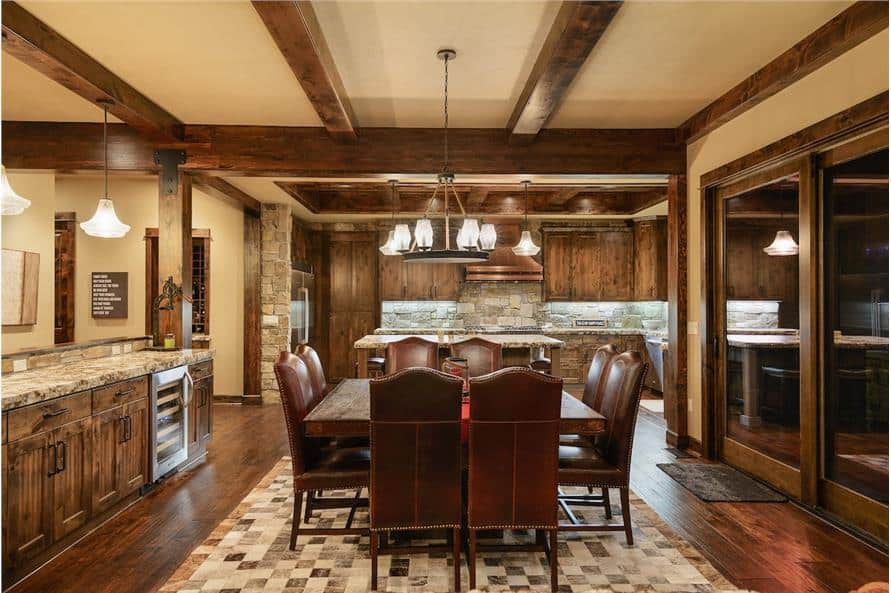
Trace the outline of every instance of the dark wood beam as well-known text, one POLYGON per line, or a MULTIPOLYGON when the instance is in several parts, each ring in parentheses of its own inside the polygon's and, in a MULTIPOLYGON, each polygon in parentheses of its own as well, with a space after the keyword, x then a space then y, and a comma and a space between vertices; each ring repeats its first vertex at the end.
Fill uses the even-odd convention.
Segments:
POLYGON ((570 200, 577 195, 582 188, 576 187, 567 187, 553 194, 549 201, 550 205, 557 206, 563 206, 570 200))
POLYGON ((466 202, 464 203, 465 209, 469 212, 475 212, 481 209, 487 198, 490 189, 485 186, 473 186, 470 190, 467 196, 466 202))
POLYGON ((261 304, 260 292, 261 258, 261 225, 259 216, 245 211, 244 220, 244 283, 243 364, 243 392, 246 397, 252 396, 259 397, 261 392, 261 304))
POLYGON ((278 181, 274 183, 281 189, 291 196, 296 201, 312 213, 317 214, 322 211, 321 200, 316 190, 312 188, 299 187, 299 184, 278 181))
POLYGON ((233 201, 241 205, 245 211, 249 211, 255 214, 259 214, 260 208, 260 203, 254 198, 240 189, 220 177, 201 174, 191 174, 193 185, 198 188, 216 198, 226 201, 233 201))
POLYGON ((555 111, 578 72, 621 6, 621 2, 605 1, 587 1, 565 0, 558 13, 517 103, 508 121, 507 128, 514 140, 530 140, 537 135, 555 111))
POLYGON ((108 112, 152 138, 168 141, 182 139, 183 123, 27 11, 15 2, 5 0, 2 4, 2 47, 4 51, 94 104, 100 100, 114 101, 108 112))
POLYGON ((351 141, 356 139, 356 120, 330 51, 322 33, 310 2, 289 0, 253 0, 253 5, 316 111, 325 128, 338 139, 351 141))
MULTIPOLYGON (((403 174, 434 174, 442 168, 441 128, 364 128, 355 143, 338 143, 322 128, 257 126, 185 125, 185 142, 170 145, 187 149, 188 157, 184 170, 229 175, 343 177, 396 175, 403 174)), ((534 143, 528 146, 510 144, 502 129, 457 129, 450 131, 450 165, 459 174, 683 174, 686 146, 676 138, 675 129, 543 129, 534 143)), ((3 164, 12 169, 98 170, 102 167, 102 124, 35 122, 2 122, 3 164)), ((109 125, 110 169, 154 171, 153 143, 126 126, 109 125)))
POLYGON ((668 333, 669 345, 665 370, 664 395, 666 430, 666 442, 675 448, 686 448, 690 444, 688 432, 687 403, 687 310, 688 297, 687 276, 687 209, 688 195, 685 175, 670 176, 668 187, 668 287, 668 333))
POLYGON ((174 334, 177 347, 190 349, 192 341, 192 178, 181 171, 178 165, 183 154, 175 150, 160 150, 158 156, 160 165, 159 180, 158 227, 158 269, 159 295, 166 280, 172 277, 174 283, 182 289, 182 298, 178 299, 172 311, 161 311, 159 322, 161 337, 168 333, 174 334))
POLYGON ((679 136, 688 142, 692 142, 772 96, 888 27, 889 22, 888 3, 876 1, 860 1, 855 3, 756 72, 741 82, 679 126, 679 136))

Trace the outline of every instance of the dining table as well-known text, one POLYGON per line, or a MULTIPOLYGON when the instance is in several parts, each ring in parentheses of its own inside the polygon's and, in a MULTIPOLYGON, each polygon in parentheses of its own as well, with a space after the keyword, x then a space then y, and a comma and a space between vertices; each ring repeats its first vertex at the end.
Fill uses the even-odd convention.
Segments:
MULTIPOLYGON (((304 418, 305 435, 315 437, 355 437, 368 436, 370 431, 370 379, 344 379, 304 418)), ((560 434, 571 434, 594 435, 604 432, 606 425, 605 417, 588 406, 564 389, 562 393, 560 423, 560 434)), ((466 435, 469 418, 469 399, 465 397, 462 406, 462 434, 466 435)))

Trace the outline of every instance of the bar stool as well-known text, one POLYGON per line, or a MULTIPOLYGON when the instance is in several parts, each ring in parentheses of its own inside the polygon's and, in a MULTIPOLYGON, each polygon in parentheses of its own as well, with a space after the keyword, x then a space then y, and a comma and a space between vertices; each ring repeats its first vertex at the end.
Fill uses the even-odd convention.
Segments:
POLYGON ((540 347, 537 349, 531 349, 531 356, 532 360, 529 366, 532 370, 549 374, 551 374, 551 359, 545 356, 545 351, 544 347, 540 347))
POLYGON ((368 377, 377 377, 385 375, 385 357, 379 356, 368 357, 367 364, 368 377))
MULTIPOLYGON (((775 379, 779 382, 780 401, 779 406, 773 407, 768 404, 766 396, 763 401, 762 406, 767 409, 779 414, 782 419, 789 422, 793 426, 799 423, 800 416, 798 390, 798 386, 800 379, 800 371, 796 369, 790 369, 768 366, 762 366, 762 383, 765 387, 770 379, 775 379), (790 394, 794 393, 796 397, 786 397, 786 393, 790 394)), ((765 389, 761 391, 767 396, 769 392, 765 389)))

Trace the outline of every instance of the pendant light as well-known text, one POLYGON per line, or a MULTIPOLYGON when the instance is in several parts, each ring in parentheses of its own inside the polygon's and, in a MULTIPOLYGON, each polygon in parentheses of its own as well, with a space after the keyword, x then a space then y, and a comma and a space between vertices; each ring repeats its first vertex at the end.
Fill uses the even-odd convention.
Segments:
POLYGON ((495 249, 497 238, 496 230, 494 224, 490 223, 486 223, 481 226, 479 239, 480 243, 480 248, 484 251, 491 251, 495 249))
POLYGON ((107 137, 108 109, 112 102, 107 100, 100 100, 99 104, 103 107, 104 115, 103 135, 104 153, 104 197, 99 200, 97 208, 92 218, 79 225, 87 235, 102 238, 121 238, 125 236, 131 227, 120 221, 116 215, 112 201, 108 196, 108 142, 107 137))
POLYGON ((437 184, 424 212, 424 216, 415 224, 414 244, 403 256, 405 263, 477 263, 488 259, 489 253, 480 249, 477 245, 480 235, 479 220, 468 218, 461 201, 454 187, 454 174, 449 171, 448 162, 448 62, 457 56, 454 49, 444 49, 437 52, 437 57, 444 61, 444 163, 442 171, 438 176, 437 184), (442 191, 444 204, 443 208, 445 228, 444 235, 444 249, 433 249, 434 235, 429 215, 440 191, 442 191), (464 220, 456 240, 457 248, 452 250, 450 232, 450 194, 454 197, 464 220))
POLYGON ((20 214, 31 205, 30 200, 20 196, 14 191, 9 182, 6 171, 5 166, 0 166, 0 214, 5 215, 16 215, 20 214))
POLYGON ((513 253, 520 256, 533 256, 539 253, 540 247, 535 244, 528 229, 528 189, 529 181, 523 181, 524 193, 524 222, 523 229, 520 240, 512 249, 513 253))
MULTIPOLYGON (((389 231, 387 240, 379 249, 383 255, 392 256, 398 255, 410 249, 411 241, 411 234, 407 224, 394 224, 394 229, 389 231)), ((396 204, 396 184, 399 183, 395 180, 390 180, 393 221, 395 223, 397 211, 396 204)))
MULTIPOLYGON (((799 254, 799 247, 791 234, 788 230, 778 230, 772 243, 763 249, 765 253, 771 256, 794 256, 799 254)), ((782 221, 784 213, 780 212, 780 220, 782 221)))

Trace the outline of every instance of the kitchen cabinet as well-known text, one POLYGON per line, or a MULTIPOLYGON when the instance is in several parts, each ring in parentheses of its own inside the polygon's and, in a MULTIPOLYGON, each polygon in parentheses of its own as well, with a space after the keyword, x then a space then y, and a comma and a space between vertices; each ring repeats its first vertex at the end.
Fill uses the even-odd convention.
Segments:
POLYGON ((376 235, 360 232, 337 232, 329 234, 329 285, 330 295, 320 294, 321 299, 327 299, 330 304, 327 311, 329 352, 326 370, 333 379, 354 377, 357 358, 353 343, 363 336, 373 332, 379 313, 379 253, 376 235))
POLYGON ((122 497, 126 497, 138 490, 148 482, 149 470, 148 466, 149 458, 149 414, 148 399, 142 399, 126 404, 122 408, 123 427, 125 431, 123 441, 120 446, 119 465, 119 489, 122 497))
POLYGON ((773 241, 778 228, 778 224, 761 224, 754 222, 733 221, 732 231, 727 233, 727 263, 734 271, 727 275, 727 298, 740 300, 751 299, 791 301, 797 302, 798 268, 798 257, 775 257, 767 255, 762 249, 773 241))
POLYGON ((545 299, 555 301, 563 300, 588 301, 631 300, 633 296, 632 266, 633 258, 633 235, 630 228, 618 227, 606 227, 595 230, 589 228, 564 232, 548 232, 544 233, 545 299))
POLYGON ((52 433, 50 446, 55 445, 55 465, 52 478, 53 540, 58 541, 85 525, 91 514, 92 459, 91 455, 92 443, 92 418, 86 418, 64 425, 52 433))
MULTIPOLYGON (((464 270, 461 264, 404 264, 402 256, 385 256, 379 254, 380 300, 458 300, 464 270)), ((382 244, 386 239, 387 233, 383 232, 378 236, 382 244)))
POLYGON ((649 219, 634 220, 634 299, 640 301, 656 300, 667 301, 667 254, 668 250, 667 235, 667 217, 656 217, 649 219))
POLYGON ((188 436, 188 455, 190 461, 205 455, 207 446, 211 439, 212 433, 213 370, 212 361, 207 361, 189 366, 189 373, 193 380, 189 405, 188 436))
POLYGON ((122 449, 121 445, 124 436, 123 417, 123 406, 117 406, 99 413, 94 417, 93 430, 93 445, 94 449, 92 495, 92 501, 93 509, 98 513, 109 509, 123 497, 121 487, 120 472, 122 449))
POLYGON ((441 264, 426 264, 433 269, 432 299, 442 301, 453 301, 458 300, 460 291, 460 285, 463 278, 464 266, 460 264, 441 264))

